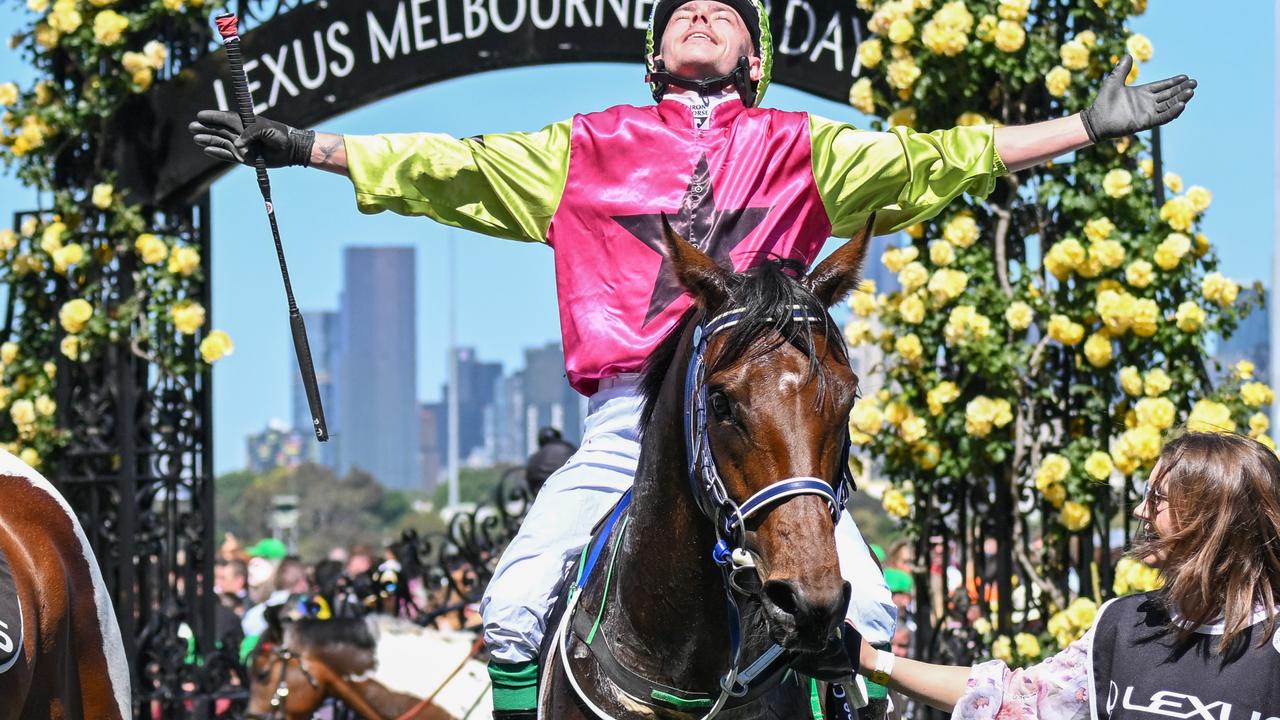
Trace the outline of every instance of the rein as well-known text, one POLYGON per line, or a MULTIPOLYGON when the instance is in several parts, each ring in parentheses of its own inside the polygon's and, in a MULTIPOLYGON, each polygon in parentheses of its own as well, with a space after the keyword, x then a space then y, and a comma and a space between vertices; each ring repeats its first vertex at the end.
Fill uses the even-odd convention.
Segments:
MULTIPOLYGON (((576 618, 577 598, 614 526, 629 509, 630 491, 624 496, 603 527, 599 537, 585 548, 578 580, 570 587, 570 599, 557 635, 558 650, 566 677, 580 699, 602 718, 611 718, 587 698, 570 667, 565 640, 571 629, 588 648, 608 679, 627 694, 642 703, 657 702, 685 712, 708 707, 701 720, 710 720, 726 708, 743 707, 780 683, 789 667, 779 661, 787 651, 775 642, 744 669, 741 640, 743 635, 739 598, 759 595, 759 583, 744 588, 739 575, 756 572, 756 558, 746 547, 746 522, 756 514, 800 495, 816 495, 826 500, 834 523, 843 511, 853 482, 848 467, 849 444, 847 439, 842 454, 842 476, 835 491, 828 481, 813 476, 790 477, 777 480, 740 503, 731 497, 717 469, 708 438, 707 411, 709 392, 705 382, 707 345, 715 334, 741 323, 746 311, 734 308, 694 327, 692 353, 685 377, 684 404, 684 433, 688 462, 688 477, 693 496, 701 512, 713 523, 717 539, 710 556, 722 572, 729 618, 730 666, 721 678, 718 696, 713 701, 708 694, 678 690, 645 679, 620 664, 605 641, 595 642, 599 618, 585 636, 586 623, 576 618)), ((826 322, 828 318, 799 305, 790 307, 789 322, 826 322)), ((619 543, 615 541, 610 563, 611 571, 619 543)), ((607 601, 607 580, 601 610, 607 601)), ((625 520, 618 538, 625 530, 625 520)))

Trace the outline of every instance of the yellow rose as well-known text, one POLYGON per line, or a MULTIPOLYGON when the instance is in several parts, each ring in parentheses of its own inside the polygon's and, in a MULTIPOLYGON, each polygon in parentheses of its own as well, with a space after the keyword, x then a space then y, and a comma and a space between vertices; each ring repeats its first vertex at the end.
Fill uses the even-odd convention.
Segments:
POLYGON ((953 246, 947 241, 943 240, 932 243, 929 249, 930 261, 937 266, 943 266, 950 265, 955 259, 955 254, 953 246))
POLYGON ((1139 169, 1143 176, 1150 178, 1154 172, 1154 162, 1152 158, 1144 158, 1139 161, 1139 169))
POLYGON ((135 248, 145 264, 158 264, 167 258, 169 251, 168 246, 158 237, 150 233, 145 233, 138 236, 135 241, 135 248))
POLYGON ((997 25, 994 36, 994 43, 999 50, 1008 53, 1016 52, 1024 46, 1026 38, 1025 30, 1020 23, 1002 19, 997 25))
POLYGON ((975 31, 975 36, 980 40, 984 42, 990 42, 994 40, 999 18, 992 14, 987 14, 982 17, 979 22, 975 31))
POLYGON ((976 220, 970 212, 962 211, 951 218, 943 228, 943 239, 956 247, 964 249, 973 245, 979 237, 980 233, 976 220))
POLYGON ((961 305, 952 309, 944 330, 944 338, 950 344, 962 344, 971 339, 981 339, 986 337, 990 330, 990 319, 977 312, 973 306, 967 305, 961 305))
POLYGON ((1246 360, 1240 360, 1233 368, 1233 372, 1242 379, 1248 379, 1252 378, 1255 368, 1254 364, 1250 361, 1246 360))
POLYGON ((1085 224, 1083 232, 1088 239, 1093 242, 1100 242, 1109 238, 1115 227, 1111 220, 1106 217, 1092 218, 1085 224))
POLYGON ((901 59, 894 60, 889 63, 887 71, 887 79, 890 86, 897 90, 909 90, 921 75, 921 70, 909 55, 901 59))
POLYGON ((36 420, 36 413, 34 405, 32 401, 27 399, 21 399, 13 402, 10 408, 10 414, 13 422, 20 427, 33 425, 36 420))
POLYGON ((886 268, 895 274, 900 272, 907 264, 915 260, 918 255, 918 251, 916 247, 912 246, 907 246, 902 248, 892 248, 884 252, 881 259, 886 268))
POLYGON ((1090 259, 1096 259, 1103 269, 1115 269, 1124 263, 1125 253, 1122 244, 1115 240, 1102 240, 1091 244, 1088 250, 1090 259))
POLYGON ((893 401, 886 405, 883 412, 886 421, 892 425, 900 425, 906 420, 913 416, 910 407, 904 403, 899 401, 893 401))
POLYGON ((149 68, 143 68, 133 73, 130 77, 134 92, 144 92, 149 89, 153 82, 154 78, 153 71, 149 68))
POLYGON ((29 447, 21 450, 18 456, 24 463, 33 468, 38 468, 41 462, 41 458, 37 450, 29 447))
POLYGON ((1126 292, 1107 289, 1100 292, 1095 302, 1095 308, 1108 331, 1114 336, 1122 336, 1133 323, 1137 301, 1133 296, 1126 292))
POLYGON ((1175 316, 1178 329, 1184 332, 1194 332, 1202 326, 1207 314, 1198 304, 1193 301, 1185 301, 1178 306, 1175 316))
POLYGON ((1015 301, 1006 309, 1005 318, 1010 327, 1016 330, 1024 330, 1029 327, 1033 319, 1033 312, 1031 308, 1027 303, 1020 301, 1015 301))
POLYGON ((12 106, 17 104, 19 97, 19 90, 16 84, 12 82, 7 82, 0 85, 0 105, 7 106, 12 106))
POLYGON ((1147 372, 1144 378, 1143 384, 1145 394, 1150 397, 1157 397, 1167 392, 1172 387, 1172 380, 1163 369, 1156 368, 1147 372))
POLYGON ((1051 69, 1045 76, 1045 82, 1046 88, 1050 95, 1054 97, 1063 97, 1069 88, 1072 78, 1070 71, 1060 65, 1051 69))
POLYGON ((1195 403, 1188 417, 1187 428, 1193 431, 1234 433, 1236 428, 1235 422, 1231 417, 1231 411, 1227 406, 1207 399, 1201 399, 1195 403))
POLYGON ((1038 640, 1035 635, 1023 632, 1015 635, 1014 640, 1015 646, 1017 653, 1025 659, 1030 660, 1036 659, 1040 657, 1042 651, 1038 640))
POLYGON ((1212 199, 1212 193, 1204 187, 1196 185, 1189 188, 1185 195, 1186 199, 1197 214, 1204 212, 1210 206, 1212 199))
POLYGON ((858 79, 851 88, 849 96, 849 104, 860 112, 867 114, 874 114, 875 108, 871 83, 869 78, 864 77, 858 79))
POLYGON ((1176 408, 1170 400, 1162 397, 1148 397, 1139 400, 1136 404, 1134 409, 1139 423, 1143 425, 1149 425, 1155 428, 1162 430, 1172 427, 1175 421, 1176 408))
POLYGON ((865 292, 855 292, 850 296, 849 303, 850 308, 858 315, 864 317, 870 317, 875 311, 877 304, 876 298, 873 294, 865 292))
POLYGON ((150 60, 144 53, 128 51, 123 54, 121 62, 125 71, 132 74, 144 70, 150 69, 150 60))
POLYGON ((148 41, 144 46, 143 53, 147 58, 151 67, 156 70, 162 69, 168 57, 168 51, 166 47, 163 43, 156 40, 148 41))
POLYGON ((223 330, 213 330, 201 342, 199 348, 202 357, 206 363, 212 363, 224 357, 233 354, 234 346, 230 338, 223 330))
POLYGON ((1109 197, 1116 198, 1120 198, 1129 194, 1132 190, 1132 177, 1129 171, 1122 169, 1113 169, 1104 176, 1103 183, 1103 190, 1109 197))
POLYGON ((71 334, 63 337, 60 343, 60 352, 69 359, 75 361, 79 359, 80 353, 80 341, 77 335, 71 334))
POLYGON ((69 333, 75 334, 80 332, 93 314, 93 306, 85 300, 77 298, 67 302, 59 309, 59 320, 62 327, 69 333))
POLYGON ((966 6, 964 0, 954 0, 945 4, 935 13, 933 20, 941 25, 953 29, 958 32, 967 34, 974 27, 974 17, 966 6))
POLYGON ((44 13, 48 8, 48 0, 27 0, 27 6, 29 10, 35 13, 44 13))
POLYGON ((52 416, 56 411, 56 403, 47 395, 42 394, 36 398, 34 405, 36 412, 40 415, 46 417, 52 416))
POLYGON ((1089 628, 1093 623, 1098 609, 1096 603, 1091 599, 1087 597, 1081 597, 1072 601, 1065 612, 1072 625, 1082 630, 1089 628))
POLYGON ((1128 284, 1136 288, 1144 288, 1150 285, 1154 278, 1154 270, 1151 264, 1144 260, 1136 260, 1126 268, 1125 276, 1128 284))
POLYGON ((929 412, 934 416, 940 415, 944 411, 944 406, 958 399, 959 395, 958 387, 952 381, 943 381, 928 391, 926 396, 929 412))
POLYGON ((1113 352, 1111 340, 1100 333, 1095 333, 1088 338, 1084 345, 1084 353, 1089 364, 1096 368, 1104 367, 1112 362, 1113 352))
POLYGON ((930 279, 927 289, 935 301, 941 305, 954 299, 964 292, 968 282, 968 275, 962 271, 943 268, 936 271, 930 279))
POLYGON ((114 189, 112 185, 108 183, 100 183, 93 186, 91 201, 94 206, 100 209, 106 209, 111 206, 114 189))
POLYGON ((175 328, 181 333, 187 335, 192 335, 205 323, 205 309, 199 303, 192 301, 185 301, 173 305, 170 309, 170 315, 174 323, 175 328))
POLYGON ((72 33, 82 25, 83 19, 78 10, 76 0, 56 0, 47 19, 48 27, 60 34, 72 33))
POLYGON ((886 121, 890 127, 904 126, 912 129, 916 129, 917 110, 913 107, 904 107, 890 114, 886 121))
POLYGON ((1151 59, 1153 55, 1153 47, 1151 42, 1145 35, 1134 33, 1127 38, 1126 45, 1129 54, 1133 56, 1138 62, 1145 62, 1151 59))
POLYGON ((909 362, 914 362, 920 358, 923 350, 922 345, 918 337, 913 333, 897 338, 894 347, 896 352, 909 362))
POLYGON ((173 12, 181 11, 185 5, 185 0, 162 0, 162 3, 166 10, 173 12))
POLYGON ((1091 512, 1088 506, 1074 501, 1066 501, 1061 508, 1061 520, 1064 527, 1070 531, 1075 532, 1083 530, 1090 525, 1092 518, 1091 512))
POLYGON ((861 432, 871 435, 878 433, 884 426, 884 417, 882 412, 875 402, 864 397, 856 401, 854 406, 850 413, 850 423, 852 427, 861 432))
POLYGON ((1159 212, 1159 217, 1175 230, 1184 232, 1190 230, 1197 214, 1195 208, 1189 199, 1185 195, 1172 197, 1164 203, 1159 212))
POLYGON ((1088 456, 1084 464, 1085 471, 1089 476, 1098 481, 1106 481, 1112 474, 1114 468, 1111 457, 1108 453, 1100 451, 1095 451, 1088 456))
POLYGON ((1274 393, 1270 387, 1264 383, 1254 382, 1246 383, 1241 386, 1240 395, 1245 404, 1256 408, 1272 404, 1274 401, 1274 393))
POLYGON ((924 320, 925 308, 921 299, 916 295, 910 295, 902 300, 898 307, 898 311, 899 315, 903 321, 909 324, 919 324, 924 320))
POLYGON ((900 435, 905 442, 914 443, 924 438, 927 433, 927 424, 923 417, 912 416, 902 422, 900 428, 900 435))
POLYGON ((1166 188, 1175 194, 1182 192, 1183 186, 1182 178, 1177 174, 1171 171, 1166 171, 1163 177, 1163 182, 1166 188))
POLYGON ((199 269, 201 260, 198 250, 188 246, 178 246, 170 256, 168 266, 169 272, 185 276, 189 276, 199 269))
POLYGON ((1122 368, 1119 374, 1119 379, 1121 386, 1125 393, 1131 396, 1136 397, 1143 395, 1143 380, 1138 370, 1132 366, 1127 366, 1122 368))
POLYGON ((1165 244, 1161 243, 1156 250, 1153 258, 1158 266, 1163 270, 1168 271, 1172 270, 1177 267, 1180 262, 1181 257, 1165 244))
POLYGON ((854 320, 845 325, 844 332, 844 336, 847 344, 853 347, 860 346, 870 341, 871 337, 871 330, 870 326, 867 322, 860 320, 854 320))
POLYGON ((1035 481, 1037 488, 1043 490, 1044 486, 1064 481, 1069 474, 1071 469, 1070 461, 1063 455, 1056 453, 1048 453, 1042 460, 1035 473, 1035 481))
POLYGON ((129 25, 129 20, 113 10, 104 10, 95 17, 93 26, 95 38, 101 45, 113 45, 118 42, 129 25))
POLYGON ((857 53, 858 59, 862 66, 869 69, 877 67, 881 62, 883 58, 883 46, 882 41, 878 38, 872 38, 859 45, 857 53))
POLYGON ((925 227, 923 223, 916 223, 904 229, 904 232, 913 239, 920 239, 924 237, 925 227))
POLYGON ((1006 20, 1020 21, 1026 18, 1030 5, 1030 0, 999 0, 997 11, 999 17, 1006 20))
POLYGON ((935 468, 940 461, 940 448, 938 444, 933 442, 928 442, 924 443, 918 443, 913 447, 912 458, 915 463, 923 470, 931 470, 935 468))
POLYGON ((892 516, 899 519, 904 519, 910 516, 911 512, 910 502, 902 492, 893 488, 885 489, 882 499, 882 505, 887 513, 892 516))
POLYGON ((18 356, 19 346, 15 343, 11 341, 0 344, 0 363, 7 365, 13 363, 18 356))
POLYGON ((995 411, 994 406, 990 399, 984 396, 979 396, 967 403, 965 411, 965 428, 968 433, 979 438, 987 436, 992 430, 994 426, 993 420, 995 411))
POLYGON ((1254 437, 1266 432, 1270 427, 1270 421, 1268 416, 1261 411, 1250 416, 1248 421, 1250 428, 1250 435, 1254 437))
POLYGON ((80 263, 83 259, 85 254, 82 246, 76 243, 72 243, 56 250, 52 255, 55 271, 61 274, 65 275, 70 266, 80 263))
POLYGON ((1142 337, 1152 337, 1157 330, 1161 315, 1159 307, 1155 300, 1142 298, 1136 300, 1134 304, 1134 313, 1131 328, 1135 335, 1142 337))
POLYGON ((991 649, 992 657, 1001 661, 1008 665, 1013 665, 1014 661, 1012 650, 1012 643, 1010 638, 1004 635, 1000 635, 993 641, 991 649))
POLYGON ((17 244, 17 235, 12 229, 6 228, 0 228, 0 253, 7 253, 15 248, 17 244))
POLYGON ((59 221, 55 221, 46 226, 42 234, 41 243, 40 247, 46 253, 51 254, 62 246, 62 239, 67 231, 65 224, 59 221))
POLYGON ((1083 70, 1088 67, 1089 59, 1089 48, 1077 38, 1063 44, 1060 48, 1060 58, 1062 62, 1062 66, 1069 70, 1083 70))
POLYGON ((970 127, 989 123, 988 121, 982 114, 970 111, 966 111, 957 117, 955 124, 962 127, 970 127))
POLYGON ((1054 313, 1050 318, 1047 327, 1047 333, 1050 338, 1068 346, 1073 346, 1083 340, 1084 332, 1083 326, 1072 321, 1069 317, 1054 313))
POLYGON ((1074 39, 1091 49, 1095 47, 1097 42, 1096 33, 1090 30, 1086 30, 1077 34, 1074 39))
POLYGON ((916 261, 912 261, 898 273, 898 280, 905 293, 910 293, 919 288, 924 286, 929 278, 929 274, 924 265, 916 261))
POLYGON ((1201 284, 1202 293, 1205 298, 1222 306, 1231 305, 1236 299, 1239 289, 1238 285, 1218 272, 1213 272, 1204 277, 1201 284))
POLYGON ((891 25, 889 29, 888 37, 892 43, 899 44, 905 43, 914 36, 914 26, 911 21, 904 17, 898 17, 891 25))

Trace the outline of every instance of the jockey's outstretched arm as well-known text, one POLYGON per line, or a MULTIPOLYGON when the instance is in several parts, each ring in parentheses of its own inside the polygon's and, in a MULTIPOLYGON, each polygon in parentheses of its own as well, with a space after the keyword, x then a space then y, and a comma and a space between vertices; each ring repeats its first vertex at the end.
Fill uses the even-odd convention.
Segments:
POLYGON ((994 132, 996 151, 1011 172, 1034 166, 1058 156, 1106 140, 1125 136, 1164 124, 1179 116, 1194 95, 1196 81, 1181 75, 1139 86, 1125 86, 1125 80, 1133 64, 1132 56, 1125 55, 1103 80, 1093 104, 1082 112, 1070 116, 1027 125, 1000 127, 994 132))

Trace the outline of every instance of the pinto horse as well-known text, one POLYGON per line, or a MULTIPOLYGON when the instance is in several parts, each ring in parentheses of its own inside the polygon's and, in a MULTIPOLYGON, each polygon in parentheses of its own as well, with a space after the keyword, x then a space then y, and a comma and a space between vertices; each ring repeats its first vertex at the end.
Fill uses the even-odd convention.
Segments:
POLYGON ((852 589, 840 577, 833 526, 841 508, 848 449, 847 418, 858 390, 841 335, 826 310, 854 288, 865 254, 870 225, 805 277, 769 262, 740 274, 725 270, 665 225, 667 261, 696 303, 648 361, 641 381, 644 398, 640 458, 633 488, 583 555, 597 566, 571 586, 567 609, 544 645, 538 717, 572 720, 595 718, 811 718, 823 687, 790 671, 819 656, 844 617, 852 589))
POLYGON ((491 713, 488 676, 483 664, 473 659, 474 635, 421 627, 409 621, 385 615, 325 620, 303 619, 281 623, 278 608, 268 612, 268 626, 249 664, 250 689, 247 716, 250 720, 304 720, 311 717, 327 698, 337 698, 366 720, 413 720, 488 719, 491 713))
POLYGON ((85 533, 67 502, 44 477, 9 452, 0 450, 0 720, 55 718, 83 720, 125 720, 131 717, 131 692, 129 668, 112 603, 85 533))

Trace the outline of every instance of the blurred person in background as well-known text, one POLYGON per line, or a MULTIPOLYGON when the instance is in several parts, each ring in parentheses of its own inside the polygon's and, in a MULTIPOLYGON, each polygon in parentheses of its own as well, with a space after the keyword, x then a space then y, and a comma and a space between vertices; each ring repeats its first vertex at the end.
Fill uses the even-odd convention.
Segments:
POLYGON ((531 495, 536 496, 549 477, 566 464, 569 459, 577 450, 577 446, 564 440, 559 430, 552 427, 544 427, 539 430, 537 438, 538 448, 529 458, 526 465, 526 479, 531 495))

